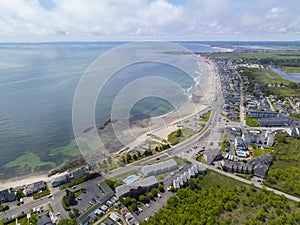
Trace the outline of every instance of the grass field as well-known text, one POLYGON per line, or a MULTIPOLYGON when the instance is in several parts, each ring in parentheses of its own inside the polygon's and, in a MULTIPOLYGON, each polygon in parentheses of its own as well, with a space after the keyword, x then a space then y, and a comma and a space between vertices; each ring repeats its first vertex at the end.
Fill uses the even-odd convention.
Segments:
POLYGON ((246 119, 246 124, 249 126, 254 127, 258 127, 259 126, 258 122, 258 118, 251 118, 247 116, 246 119))
POLYGON ((273 151, 273 149, 271 146, 270 148, 260 149, 262 148, 257 148, 253 150, 253 157, 256 157, 267 154, 268 153, 273 151))
POLYGON ((283 70, 288 73, 300 73, 300 64, 299 67, 295 67, 287 66, 282 67, 282 71, 283 70))

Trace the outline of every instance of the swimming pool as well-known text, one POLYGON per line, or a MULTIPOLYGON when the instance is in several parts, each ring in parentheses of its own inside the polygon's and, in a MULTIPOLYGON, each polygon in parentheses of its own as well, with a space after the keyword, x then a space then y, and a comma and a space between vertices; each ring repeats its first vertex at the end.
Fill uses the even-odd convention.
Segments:
POLYGON ((247 152, 239 151, 236 152, 239 157, 248 157, 248 156, 247 152))
POLYGON ((132 175, 131 175, 125 178, 124 181, 126 183, 130 183, 136 180, 137 178, 138 180, 138 176, 134 174, 132 175))

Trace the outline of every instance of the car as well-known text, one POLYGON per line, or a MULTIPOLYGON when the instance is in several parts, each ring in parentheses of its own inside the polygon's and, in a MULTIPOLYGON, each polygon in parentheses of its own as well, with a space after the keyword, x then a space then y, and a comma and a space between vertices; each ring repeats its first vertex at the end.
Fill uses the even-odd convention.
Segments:
POLYGON ((56 216, 58 216, 62 213, 59 212, 58 211, 55 215, 56 216))
POLYGON ((72 189, 76 189, 77 187, 78 186, 73 186, 72 189))
POLYGON ((147 202, 145 205, 148 209, 150 206, 147 202))
POLYGON ((51 194, 47 197, 50 198, 54 195, 51 194))
POLYGON ((78 196, 77 200, 81 200, 80 196, 79 198, 78 196))

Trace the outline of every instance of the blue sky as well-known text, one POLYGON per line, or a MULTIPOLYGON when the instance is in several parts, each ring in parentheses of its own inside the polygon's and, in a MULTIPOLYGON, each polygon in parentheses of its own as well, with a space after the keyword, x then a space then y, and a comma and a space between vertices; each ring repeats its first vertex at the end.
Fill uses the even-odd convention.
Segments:
POLYGON ((16 42, 31 41, 90 41, 113 40, 242 40, 300 40, 300 1, 295 0, 167 0, 47 0, 0 0, 0 42, 12 41, 16 42))

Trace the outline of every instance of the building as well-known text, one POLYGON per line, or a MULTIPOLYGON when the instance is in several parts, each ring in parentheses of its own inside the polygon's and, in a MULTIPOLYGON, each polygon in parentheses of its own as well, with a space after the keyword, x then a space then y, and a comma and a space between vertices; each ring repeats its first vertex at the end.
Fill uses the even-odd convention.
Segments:
POLYGON ((144 175, 145 176, 157 175, 163 173, 164 173, 177 169, 177 162, 173 159, 172 159, 162 162, 151 165, 143 166, 145 167, 141 168, 141 171, 144 175))
POLYGON ((287 133, 291 136, 299 136, 300 134, 300 129, 297 127, 293 127, 295 128, 289 128, 287 131, 287 133))
POLYGON ((200 174, 205 174, 206 170, 206 168, 201 164, 195 164, 189 168, 187 172, 185 172, 175 179, 173 181, 173 186, 175 190, 177 190, 181 188, 186 186, 188 184, 188 180, 191 178, 193 178, 200 174))
POLYGON ((85 172, 84 168, 80 168, 78 169, 77 169, 71 172, 71 177, 74 178, 79 178, 85 176, 85 172))
POLYGON ((62 175, 51 180, 51 183, 52 187, 56 187, 60 185, 68 182, 69 180, 69 179, 68 175, 64 174, 66 175, 62 175))
POLYGON ((267 175, 269 168, 271 164, 271 154, 269 153, 266 154, 253 159, 252 159, 247 162, 251 165, 253 165, 253 174, 256 176, 263 178, 267 175))
POLYGON ((2 203, 11 202, 16 200, 16 196, 14 192, 9 189, 5 189, 5 190, 0 191, 0 204, 2 203))
POLYGON ((251 118, 272 118, 277 117, 280 115, 276 112, 270 111, 248 111, 248 116, 251 118))
POLYGON ((37 225, 54 225, 54 223, 53 223, 49 214, 50 213, 47 213, 39 216, 39 221, 38 219, 37 225))
POLYGON ((114 191, 110 188, 106 182, 102 182, 98 184, 99 189, 100 187, 101 192, 98 196, 96 200, 97 202, 101 204, 105 204, 108 200, 114 196, 114 191))
POLYGON ((151 188, 158 187, 158 183, 157 179, 153 176, 151 176, 144 179, 136 181, 132 183, 126 184, 120 186, 115 189, 116 194, 120 197, 122 196, 126 196, 130 195, 131 191, 136 190, 140 188, 147 190, 150 190, 151 188))
POLYGON ((275 127, 290 126, 292 124, 293 120, 288 116, 281 116, 283 117, 266 118, 259 118, 258 122, 259 124, 259 126, 270 127, 275 127))
POLYGON ((211 164, 215 161, 222 159, 222 151, 220 150, 214 149, 216 150, 210 150, 206 151, 203 155, 204 160, 209 164, 211 164))
POLYGON ((268 131, 265 133, 265 140, 264 144, 270 147, 274 145, 275 137, 275 136, 272 132, 268 131))
POLYGON ((244 142, 242 138, 238 137, 239 138, 235 138, 235 149, 237 150, 241 150, 245 151, 249 149, 248 148, 246 144, 244 142))
POLYGON ((30 196, 38 192, 46 189, 47 187, 46 183, 43 181, 38 181, 40 182, 36 182, 32 184, 27 185, 24 189, 24 193, 26 196, 30 196))
POLYGON ((120 221, 120 217, 118 216, 113 212, 111 214, 110 212, 109 218, 115 222, 116 222, 120 221))

